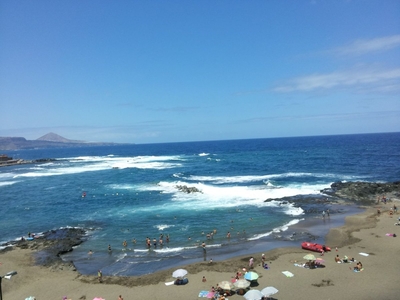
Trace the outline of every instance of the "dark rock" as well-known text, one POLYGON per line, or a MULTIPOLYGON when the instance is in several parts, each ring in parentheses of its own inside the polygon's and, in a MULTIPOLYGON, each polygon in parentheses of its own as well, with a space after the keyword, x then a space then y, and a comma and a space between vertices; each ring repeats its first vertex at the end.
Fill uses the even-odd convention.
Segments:
POLYGON ((177 185, 176 188, 180 191, 186 193, 197 193, 195 192, 203 193, 200 190, 195 187, 188 187, 185 185, 177 185))
POLYGON ((353 201, 361 202, 364 204, 370 204, 376 202, 378 198, 385 196, 390 199, 391 196, 400 196, 400 181, 397 182, 388 183, 354 182, 336 182, 332 184, 330 188, 322 190, 321 189, 321 193, 336 197, 347 199, 353 201))
POLYGON ((6 247, 3 251, 11 250, 13 245, 14 246, 24 249, 36 250, 35 255, 34 255, 36 264, 50 267, 66 268, 76 270, 76 269, 72 262, 66 262, 62 260, 60 256, 65 253, 73 251, 73 247, 82 244, 86 239, 86 230, 79 228, 61 228, 63 229, 51 230, 46 232, 30 241, 26 240, 15 241, 4 244, 6 247))

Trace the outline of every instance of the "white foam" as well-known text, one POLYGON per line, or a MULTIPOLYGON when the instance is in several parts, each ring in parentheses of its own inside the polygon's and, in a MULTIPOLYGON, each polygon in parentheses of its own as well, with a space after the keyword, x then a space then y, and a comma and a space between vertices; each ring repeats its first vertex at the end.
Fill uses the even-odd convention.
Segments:
POLYGON ((122 254, 117 255, 116 260, 116 262, 118 262, 124 259, 127 255, 126 253, 122 253, 122 254))
POLYGON ((200 153, 199 156, 207 156, 211 154, 208 153, 200 153))
POLYGON ((18 181, 7 181, 3 182, 0 182, 0 187, 5 186, 13 185, 14 184, 20 182, 18 181))
POLYGON ((194 181, 207 182, 213 182, 214 184, 241 183, 253 182, 262 181, 267 184, 272 184, 271 180, 275 179, 295 177, 294 178, 308 177, 325 178, 331 178, 335 179, 339 176, 344 179, 354 180, 356 178, 361 178, 359 177, 351 176, 326 173, 311 173, 301 172, 297 173, 293 172, 286 173, 276 174, 256 175, 236 176, 190 176, 186 179, 194 181))
POLYGON ((321 189, 327 187, 327 185, 296 185, 284 187, 276 189, 265 188, 265 185, 255 186, 216 186, 208 184, 198 183, 192 183, 181 181, 167 182, 163 181, 158 183, 157 185, 137 186, 138 190, 157 191, 163 193, 170 193, 172 202, 168 205, 172 209, 178 209, 182 208, 191 209, 202 209, 235 207, 239 207, 249 205, 260 207, 270 206, 275 207, 281 206, 283 211, 289 215, 298 215, 304 213, 301 209, 293 206, 293 204, 288 204, 282 207, 280 201, 272 201, 264 202, 268 199, 278 199, 295 195, 318 194, 321 189), (179 190, 177 186, 182 186, 193 187, 202 192, 186 193, 179 190))
POLYGON ((175 227, 175 225, 159 224, 161 225, 156 225, 152 227, 154 227, 161 231, 163 231, 163 230, 171 227, 175 227))
POLYGON ((178 252, 182 251, 186 249, 188 249, 188 247, 176 247, 172 248, 166 247, 161 247, 163 248, 159 248, 153 249, 154 252, 159 253, 165 253, 178 252))
POLYGON ((271 231, 264 233, 255 235, 252 237, 248 238, 248 240, 257 240, 270 235, 275 232, 280 232, 288 230, 289 227, 294 225, 305 219, 294 219, 292 220, 286 224, 283 225, 275 228, 271 231))
POLYGON ((15 178, 13 177, 17 174, 13 173, 5 172, 7 173, 0 173, 0 180, 6 180, 11 178, 15 178))
POLYGON ((81 156, 62 160, 55 163, 42 164, 40 167, 36 166, 29 168, 29 171, 21 174, 13 174, 12 178, 25 177, 34 177, 55 176, 60 175, 99 171, 111 169, 124 169, 128 168, 147 169, 165 169, 179 167, 182 165, 180 161, 185 160, 179 156, 146 156, 128 157, 106 156, 81 156))

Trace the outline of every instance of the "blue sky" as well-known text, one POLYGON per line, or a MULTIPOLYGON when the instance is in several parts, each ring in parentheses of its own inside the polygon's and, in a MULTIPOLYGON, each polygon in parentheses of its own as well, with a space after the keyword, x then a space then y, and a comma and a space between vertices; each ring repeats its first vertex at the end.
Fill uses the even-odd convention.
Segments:
POLYGON ((2 0, 0 6, 0 136, 17 136, 35 140, 50 131, 70 139, 111 142, 148 143, 321 135, 400 131, 400 0, 360 1, 344 0, 328 1, 310 0, 274 1, 122 1, 78 0, 60 1, 24 1, 2 0))

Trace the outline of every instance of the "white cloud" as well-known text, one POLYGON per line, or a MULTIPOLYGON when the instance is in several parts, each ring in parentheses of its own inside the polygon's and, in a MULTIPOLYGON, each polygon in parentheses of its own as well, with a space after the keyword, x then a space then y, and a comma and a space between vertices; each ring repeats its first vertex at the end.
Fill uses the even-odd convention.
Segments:
POLYGON ((346 46, 340 47, 333 50, 334 53, 341 55, 361 55, 374 52, 390 50, 391 49, 400 46, 400 35, 395 35, 367 40, 357 40, 350 44, 346 46))
POLYGON ((277 86, 273 90, 276 92, 293 92, 298 91, 303 92, 307 92, 319 90, 349 88, 359 89, 360 88, 367 88, 370 90, 374 88, 381 91, 393 91, 400 90, 400 68, 398 68, 387 70, 379 70, 375 68, 363 68, 361 69, 334 72, 325 74, 317 74, 300 77, 292 79, 287 82, 277 86))

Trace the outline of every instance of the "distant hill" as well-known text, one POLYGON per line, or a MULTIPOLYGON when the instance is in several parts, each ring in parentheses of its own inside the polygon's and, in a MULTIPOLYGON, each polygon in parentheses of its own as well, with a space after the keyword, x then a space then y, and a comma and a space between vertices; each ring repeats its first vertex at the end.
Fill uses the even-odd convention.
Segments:
POLYGON ((109 146, 118 145, 117 143, 103 142, 88 142, 76 140, 70 140, 63 137, 54 133, 49 133, 35 140, 27 140, 22 137, 0 137, 0 151, 9 150, 33 149, 52 148, 67 148, 80 147, 103 146, 109 146))
POLYGON ((65 138, 57 134, 51 132, 35 140, 40 141, 58 142, 63 143, 86 143, 85 141, 71 140, 65 138))

